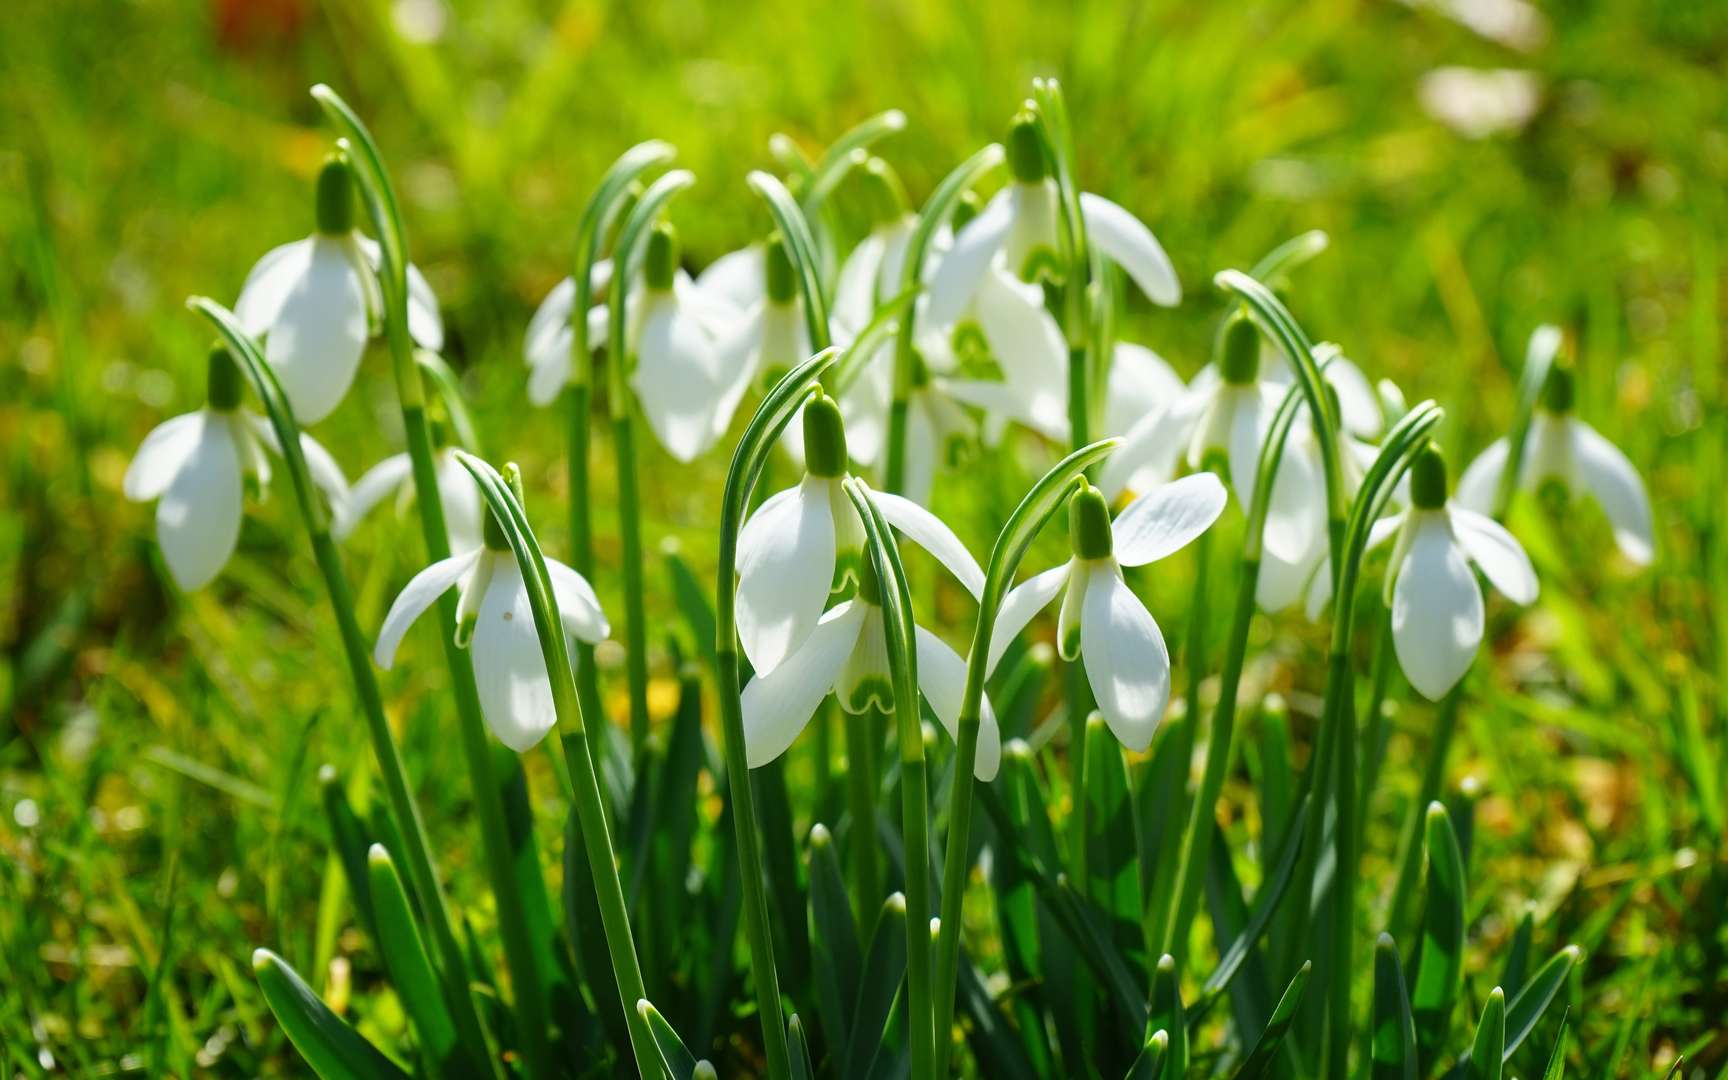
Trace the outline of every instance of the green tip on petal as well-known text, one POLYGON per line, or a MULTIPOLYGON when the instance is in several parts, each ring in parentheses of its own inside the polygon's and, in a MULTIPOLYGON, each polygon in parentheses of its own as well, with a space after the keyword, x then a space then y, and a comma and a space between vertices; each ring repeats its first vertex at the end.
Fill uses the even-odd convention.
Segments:
POLYGON ((1426 510, 1438 509, 1444 506, 1448 495, 1448 482, 1446 465, 1443 455, 1435 444, 1429 442, 1416 456, 1410 468, 1410 484, 1411 500, 1414 508, 1426 510))
POLYGON ((784 240, 777 231, 768 238, 765 253, 766 290, 769 301, 781 304, 790 303, 794 298, 796 289, 793 269, 784 240))
POLYGON ((871 156, 866 159, 858 173, 864 199, 874 225, 885 225, 897 221, 907 213, 907 201, 903 185, 892 167, 883 158, 871 156))
POLYGON ((316 186, 316 225, 318 232, 328 235, 347 235, 354 227, 353 184, 352 168, 345 155, 339 152, 333 152, 327 156, 318 176, 316 186))
POLYGON ((672 286, 678 263, 679 251, 676 229, 669 223, 662 221, 656 224, 648 239, 644 263, 644 279, 647 288, 658 291, 669 290, 672 286))
POLYGON ((844 424, 838 404, 834 399, 819 391, 805 406, 802 417, 807 471, 810 475, 827 478, 838 478, 846 474, 848 454, 844 431, 844 424))
POLYGON ((1013 179, 1022 183, 1038 183, 1048 176, 1048 166, 1041 137, 1037 129, 1037 119, 1032 113, 1024 111, 1015 116, 1011 122, 1005 141, 1006 156, 1013 179))
POLYGON ((982 211, 983 205, 982 200, 975 190, 968 189, 956 200, 951 216, 951 227, 956 234, 973 220, 982 211))
POLYGON ((1260 345, 1258 330, 1245 311, 1238 310, 1231 318, 1225 329, 1220 366, 1220 373, 1226 382, 1237 385, 1251 384, 1256 380, 1258 372, 1260 345))
POLYGON ((1113 537, 1108 503, 1101 490, 1088 483, 1072 496, 1070 502, 1070 529, 1073 554, 1080 559, 1098 559, 1108 557, 1113 553, 1113 537))
POLYGON ((231 354, 223 343, 219 342, 212 346, 208 356, 207 399, 210 408, 221 411, 232 411, 239 406, 242 394, 242 375, 231 354))
POLYGON ((1570 413, 1575 403, 1575 372, 1569 363, 1557 359, 1549 370, 1542 393, 1542 408, 1553 415, 1564 415, 1570 413))

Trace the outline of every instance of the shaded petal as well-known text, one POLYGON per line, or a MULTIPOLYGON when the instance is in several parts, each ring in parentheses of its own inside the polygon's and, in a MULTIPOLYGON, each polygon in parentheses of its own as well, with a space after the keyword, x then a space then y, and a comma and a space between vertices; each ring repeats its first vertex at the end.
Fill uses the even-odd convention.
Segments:
POLYGON ((1509 441, 1505 438, 1498 438, 1472 461, 1459 478, 1453 499, 1458 504, 1482 514, 1493 513, 1495 499, 1509 453, 1509 441))
POLYGON ((983 410, 995 421, 1013 420, 1054 441, 1066 440, 1068 427, 1065 402, 1053 389, 999 381, 953 379, 945 381, 944 387, 953 399, 983 410))
POLYGON ((979 564, 949 527, 928 510, 910 499, 887 492, 872 492, 871 496, 887 521, 931 554, 977 599, 981 598, 985 576, 979 564))
POLYGON ((1303 596, 1314 566, 1314 560, 1290 561, 1268 549, 1263 552, 1256 579, 1256 603, 1266 613, 1282 612, 1303 596))
POLYGON ((1326 543, 1326 481, 1318 443, 1309 427, 1303 426, 1288 437, 1275 474, 1267 511, 1263 541, 1265 550, 1287 561, 1300 562, 1326 543))
POLYGON ((1259 384, 1251 388, 1227 388, 1223 391, 1229 410, 1228 449, 1231 482, 1240 505, 1245 508, 1251 505, 1258 472, 1259 456, 1270 421, 1282 398, 1282 391, 1271 385, 1259 384))
POLYGON ((1066 371, 1067 353, 1066 342, 1054 318, 1044 306, 1042 291, 1037 287, 1018 282, 999 269, 992 268, 986 271, 977 289, 976 308, 979 322, 1007 381, 1028 395, 1043 387, 1056 385, 1066 371))
POLYGON ((993 627, 987 667, 992 673, 1010 645, 1036 614, 1050 604, 1068 580, 1071 564, 1064 564, 1033 576, 1008 592, 999 608, 993 627))
POLYGON ((788 661, 767 674, 758 673, 742 690, 741 705, 748 766, 755 769, 773 761, 788 749, 837 680, 842 666, 858 643, 865 612, 863 603, 851 600, 827 613, 788 661))
POLYGON ((358 267, 343 239, 314 237, 310 263, 289 290, 267 335, 265 352, 299 421, 306 425, 323 419, 340 403, 352 383, 369 335, 366 290, 358 267))
POLYGON ((676 460, 687 464, 712 445, 715 438, 713 412, 719 396, 716 377, 714 340, 699 324, 682 312, 678 303, 669 297, 650 303, 645 311, 637 345, 637 365, 630 378, 644 414, 659 441, 676 460))
POLYGON ((478 487, 473 478, 448 450, 438 452, 436 464, 436 475, 451 551, 461 551, 481 546, 483 537, 484 508, 478 487))
POLYGON ((536 630, 528 594, 514 558, 502 553, 481 603, 469 650, 484 721, 500 742, 520 754, 529 750, 556 724, 556 713, 544 653, 536 630))
POLYGON ((555 559, 547 557, 545 561, 562 622, 568 632, 579 640, 591 644, 603 641, 609 634, 609 625, 596 594, 589 582, 577 571, 555 559))
POLYGON ((289 294, 312 261, 313 238, 309 237, 273 248, 257 262, 247 276, 235 306, 235 315, 245 330, 254 337, 261 337, 268 333, 289 294))
POLYGON ((760 364, 762 340, 767 303, 759 303, 747 311, 718 342, 715 363, 718 392, 713 420, 715 437, 722 435, 730 425, 734 413, 756 377, 760 364))
MULTIPOLYGON (((966 662, 949 646, 929 631, 920 626, 915 628, 917 666, 920 691, 951 738, 958 740, 959 715, 963 704, 967 671, 966 662)), ((987 782, 994 779, 999 769, 1001 750, 1000 730, 986 694, 980 701, 980 721, 973 772, 977 779, 987 782)))
POLYGON ((1103 435, 1122 435, 1143 419, 1182 395, 1185 389, 1184 383, 1167 362, 1150 349, 1134 343, 1118 342, 1115 346, 1107 381, 1103 435))
POLYGON ((1215 522, 1227 504, 1228 496, 1222 483, 1212 473, 1200 473, 1185 477, 1141 495, 1119 514, 1112 525, 1116 558, 1121 566, 1139 566, 1167 557, 1200 535, 1215 522))
POLYGON ((1511 601, 1520 604, 1531 604, 1538 595, 1538 580, 1528 557, 1517 541, 1503 526, 1486 516, 1461 507, 1453 507, 1450 512, 1453 530, 1458 543, 1494 586, 1511 601))
POLYGON ((842 265, 834 293, 834 318, 854 334, 870 322, 875 305, 877 280, 886 248, 886 237, 879 231, 873 231, 859 242, 842 265))
POLYGON ((1113 499, 1122 492, 1150 490, 1171 477, 1193 434, 1195 426, 1212 398, 1212 388, 1208 386, 1194 388, 1134 424, 1125 435, 1122 442, 1104 463, 1098 482, 1106 497, 1113 499))
POLYGON ((446 591, 457 583, 475 564, 484 552, 478 548, 441 560, 422 570, 411 579, 394 601, 381 626, 373 654, 374 663, 387 671, 392 667, 395 655, 409 627, 446 591))
POLYGON ((1098 565, 1089 576, 1081 614, 1081 652, 1088 681, 1107 724, 1126 748, 1139 753, 1147 748, 1167 706, 1170 690, 1169 658, 1161 632, 1148 610, 1127 586, 1115 565, 1098 565))
MULTIPOLYGON (((538 366, 548 359, 551 338, 555 337, 560 329, 568 331, 575 294, 574 278, 567 276, 558 282, 542 301, 530 319, 524 340, 524 356, 530 366, 538 366)), ((567 340, 562 351, 567 354, 569 346, 567 340)))
POLYGON ((336 513, 332 531, 336 539, 345 540, 364 517, 388 495, 400 489, 410 478, 412 465, 408 455, 404 453, 388 457, 367 471, 350 490, 348 498, 336 513))
POLYGON ((156 517, 158 541, 170 573, 183 592, 203 587, 219 573, 236 548, 242 516, 242 486, 240 457, 231 426, 220 417, 209 417, 201 426, 198 439, 159 498, 156 517))
POLYGON ((1640 565, 1648 565, 1655 559, 1652 511, 1644 484, 1627 457, 1616 447, 1587 424, 1574 419, 1570 424, 1574 458, 1579 482, 1600 505, 1613 528, 1616 544, 1628 559, 1640 565))
POLYGON ((1396 656, 1411 685, 1430 700, 1439 700, 1460 680, 1472 662, 1483 635, 1484 611, 1480 589, 1461 548, 1456 544, 1444 513, 1425 512, 1415 524, 1408 552, 1398 572, 1390 611, 1396 656))
POLYGON ((981 279, 1005 241, 1012 216, 1011 188, 998 193, 976 217, 960 230, 951 248, 941 256, 933 271, 928 289, 929 305, 925 315, 927 326, 946 326, 958 321, 980 288, 981 279))
POLYGON ((1377 439, 1384 428, 1384 419, 1379 398, 1374 388, 1360 368, 1353 362, 1340 355, 1328 361, 1323 370, 1323 377, 1337 393, 1342 425, 1345 431, 1363 439, 1377 439))
POLYGON ((154 428, 141 443, 124 476, 123 491, 127 498, 136 501, 147 501, 157 498, 165 491, 202 439, 208 413, 203 409, 173 417, 154 428))
POLYGON ((408 292, 407 318, 410 335, 421 347, 437 352, 442 351, 444 340, 444 330, 437 299, 429 284, 418 267, 410 262, 406 273, 408 292))
POLYGON ((706 293, 723 298, 735 308, 745 309, 762 300, 766 293, 764 247, 759 243, 722 255, 697 276, 696 285, 706 293))
POLYGON ((1088 236, 1104 254, 1121 266, 1150 300, 1162 306, 1174 306, 1181 301, 1181 288, 1170 260, 1148 227, 1128 211, 1107 199, 1091 193, 1081 193, 1080 208, 1085 221, 1088 236))
POLYGON ((738 546, 737 628, 746 655, 759 675, 771 672, 796 649, 820 619, 829 594, 836 563, 835 527, 830 500, 831 480, 807 476, 798 487, 778 494, 763 504, 741 530, 738 546))

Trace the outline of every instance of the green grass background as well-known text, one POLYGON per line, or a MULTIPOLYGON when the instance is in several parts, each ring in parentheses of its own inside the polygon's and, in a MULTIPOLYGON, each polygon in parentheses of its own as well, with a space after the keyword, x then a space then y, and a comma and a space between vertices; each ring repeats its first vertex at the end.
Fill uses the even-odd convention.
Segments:
MULTIPOLYGON (((1449 776, 1482 783, 1470 919, 1482 957, 1529 901, 1589 952, 1574 997, 1587 1075, 1645 1075, 1685 1049, 1714 1073, 1728 1057, 1721 695, 1728 668, 1722 247, 1728 158, 1728 6, 1699 3, 1546 2, 1550 40, 1527 56, 1484 41, 1425 7, 1391 2, 1056 4, 811 3, 452 3, 436 41, 410 41, 388 3, 21 0, 0 26, 0 966, 0 1043, 16 1060, 91 1075, 142 1067, 157 1046, 182 1067, 238 1075, 297 1071, 246 970, 251 947, 266 942, 304 966, 313 954, 325 860, 314 773, 326 761, 352 776, 370 767, 324 601, 285 493, 248 518, 239 555, 215 587, 178 596, 159 569, 148 509, 121 499, 125 463, 151 425, 200 404, 207 329, 181 305, 194 292, 230 301, 258 255, 311 229, 309 183, 330 139, 305 88, 325 80, 349 98, 376 131, 403 194, 413 254, 442 297, 451 343, 493 454, 523 462, 535 521, 555 554, 563 545, 562 443, 556 418, 527 409, 519 353, 528 313, 566 267, 581 203, 607 163, 635 140, 666 137, 700 179, 673 214, 697 266, 767 227, 742 180, 781 130, 812 152, 866 114, 901 107, 911 124, 882 148, 920 199, 953 162, 999 134, 1036 74, 1058 74, 1069 90, 1084 181, 1150 221, 1177 263, 1188 297, 1173 313, 1135 309, 1131 332, 1190 374, 1201 364, 1218 303, 1208 279, 1306 228, 1327 229, 1334 247, 1300 274, 1291 305, 1316 338, 1337 340, 1367 369, 1450 408, 1443 441, 1454 456, 1472 454, 1508 422, 1524 339, 1540 321, 1565 327, 1580 367, 1580 412, 1629 452, 1650 481, 1661 562, 1642 575, 1617 562, 1594 510, 1515 516, 1544 580, 1540 604, 1495 638, 1449 776), (1543 108, 1520 136, 1469 142, 1422 113, 1416 80, 1442 64, 1529 67, 1543 80, 1543 108)), ((463 771, 439 705, 430 640, 385 685, 456 904, 488 919, 463 771)), ((705 567, 719 492, 717 462, 682 471, 655 450, 647 463, 650 540, 672 535, 705 567)), ((374 351, 355 395, 319 432, 353 476, 396 446, 386 357, 374 351)), ((419 551, 415 531, 382 517, 348 549, 365 625, 373 627, 419 551)), ((1312 631, 1282 619, 1257 624, 1255 680, 1300 696, 1319 687, 1312 631)), ((1402 708, 1366 859, 1383 870, 1431 711, 1402 708)), ((351 930, 336 941, 349 971, 311 973, 377 1031, 401 1028, 363 938, 351 930)), ((991 509, 955 484, 938 501, 977 552, 989 545, 991 509)), ((1172 640, 1179 640, 1190 563, 1179 560, 1147 586, 1172 640)), ((530 760, 544 846, 555 852, 562 809, 540 761, 530 760)), ((603 568, 617 567, 615 520, 603 505, 595 522, 603 568)), ((651 561, 651 612, 670 626, 668 588, 651 561)), ((615 572, 596 582, 610 609, 620 611, 615 572)))

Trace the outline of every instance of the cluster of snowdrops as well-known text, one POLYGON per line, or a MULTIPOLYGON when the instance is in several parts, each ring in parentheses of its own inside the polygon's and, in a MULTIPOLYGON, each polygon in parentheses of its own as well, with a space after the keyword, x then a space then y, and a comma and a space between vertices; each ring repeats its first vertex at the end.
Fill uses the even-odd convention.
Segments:
MULTIPOLYGON (((1041 612, 1054 606, 1057 655, 1085 674, 1062 694, 1076 739, 1093 711, 1126 750, 1147 751, 1171 703, 1171 663, 1160 625, 1123 574, 1201 541, 1233 499, 1246 519, 1243 585, 1200 787, 1179 827, 1181 861, 1153 939, 1184 955, 1228 753, 1248 615, 1296 607, 1335 624, 1333 660, 1347 652, 1355 587, 1369 550, 1390 546, 1382 577, 1390 642, 1412 688, 1436 701, 1456 690, 1485 636, 1484 580, 1515 605, 1535 600, 1538 580, 1518 540, 1496 521, 1516 491, 1553 485, 1601 508, 1626 559, 1646 564, 1655 554, 1650 504, 1628 459, 1577 415, 1559 333, 1538 331, 1517 428, 1482 451, 1453 483, 1430 433, 1441 412, 1369 377, 1335 345, 1310 343, 1275 291, 1325 237, 1299 236, 1253 270, 1218 275, 1226 302, 1210 360, 1186 381, 1150 348, 1118 338, 1123 304, 1179 305, 1184 295, 1171 261, 1135 210, 1079 188, 1060 88, 1043 81, 1001 140, 967 159, 917 208, 874 143, 905 123, 895 112, 863 124, 815 162, 781 146, 789 180, 752 173, 774 228, 692 274, 680 252, 671 201, 692 182, 659 142, 632 148, 601 181, 582 218, 573 272, 549 292, 526 327, 524 395, 535 405, 569 409, 573 548, 567 563, 545 555, 530 527, 518 474, 473 457, 474 429, 448 364, 437 296, 408 258, 399 209, 372 137, 333 92, 314 91, 342 135, 316 179, 314 233, 264 253, 228 309, 195 300, 216 328, 204 407, 160 424, 138 450, 124 481, 129 498, 156 502, 156 533, 169 575, 186 591, 219 576, 277 461, 287 465, 338 619, 404 850, 373 850, 389 884, 400 861, 426 937, 386 950, 393 979, 423 984, 410 1003, 420 1042, 440 1072, 498 1068, 485 1025, 453 969, 468 963, 449 925, 437 871, 379 703, 376 668, 389 669, 410 626, 432 613, 446 642, 453 698, 478 785, 483 729, 520 754, 557 732, 556 771, 575 810, 636 1063, 646 1074, 701 1072, 643 993, 601 788, 607 749, 593 650, 621 620, 596 598, 588 473, 595 402, 603 400, 618 468, 631 738, 649 732, 642 520, 634 445, 639 422, 677 462, 728 452, 733 464, 722 506, 715 673, 765 1071, 799 1076, 811 1051, 800 1025, 784 1023, 748 772, 780 759, 833 695, 850 726, 891 721, 899 744, 904 864, 931 863, 924 730, 908 699, 920 697, 952 741, 954 770, 938 891, 925 874, 904 874, 909 924, 934 930, 906 941, 907 1052, 914 1077, 947 1074, 974 789, 997 779, 1005 751, 986 685, 1041 612), (983 563, 930 507, 947 470, 1030 441, 1059 449, 983 563), (306 432, 342 404, 377 338, 386 342, 403 408, 406 449, 347 481, 349 471, 306 432), (376 627, 357 626, 336 545, 389 505, 404 515, 415 505, 430 554, 376 627), (918 545, 980 606, 965 654, 915 619, 897 541, 918 545), (1014 579, 1033 537, 1051 520, 1066 522, 1071 557, 1014 579), (756 501, 757 478, 770 471, 797 481, 756 501), (834 207, 844 200, 863 230, 842 228, 834 207)), ((395 1066, 351 1031, 331 1028, 294 972, 261 950, 259 974, 289 1036, 315 1068, 395 1066)), ((1330 1001, 1320 1052, 1340 1070, 1348 1040, 1348 991, 1330 1001)), ((1175 1068, 1171 1031, 1149 1027, 1135 1067, 1175 1068)), ((1348 677, 1328 683, 1325 722, 1351 733, 1348 677)), ((532 960, 504 933, 516 994, 526 994, 532 960)), ((519 1022, 520 1062, 536 1076, 548 1050, 519 1022)), ((874 876, 860 884, 858 920, 886 895, 874 876)), ((501 923, 512 919, 503 870, 491 858, 501 923)), ((484 840, 497 845, 498 808, 479 798, 484 840)), ((1323 794, 1345 779, 1340 766, 1307 782, 1323 794)), ((852 829, 851 845, 876 845, 875 830, 852 829)))

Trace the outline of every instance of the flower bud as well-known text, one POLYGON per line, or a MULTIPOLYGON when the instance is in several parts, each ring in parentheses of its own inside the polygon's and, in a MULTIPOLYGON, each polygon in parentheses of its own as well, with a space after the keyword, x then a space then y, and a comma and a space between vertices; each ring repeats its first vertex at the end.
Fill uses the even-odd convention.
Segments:
POLYGON ((767 241, 765 253, 766 293, 771 302, 781 304, 789 303, 795 298, 796 280, 784 239, 776 232, 767 241))
POLYGON ((1557 359, 1549 371, 1543 388, 1541 404, 1544 410, 1555 415, 1566 415, 1573 409, 1575 401, 1575 373, 1569 363, 1557 359))
POLYGON ((807 472, 813 477, 838 478, 846 474, 848 455, 842 416, 836 400, 819 391, 804 407, 802 418, 807 472))
POLYGON ((1245 312, 1239 310, 1231 316, 1225 328, 1221 352, 1220 373, 1225 382, 1237 385, 1251 385, 1258 376, 1260 342, 1258 330, 1245 312))
POLYGON ((1446 503, 1448 492, 1447 470, 1444 458, 1437 446, 1430 441, 1424 448, 1418 451, 1410 469, 1410 489, 1412 505, 1418 510, 1431 510, 1442 508, 1446 503))
POLYGON ((655 225, 648 238, 644 260, 644 282, 647 289, 661 292, 671 289, 677 268, 679 253, 676 230, 670 223, 662 221, 655 225))
POLYGON ((1109 508, 1101 490, 1087 483, 1071 497, 1069 504, 1071 544, 1074 557, 1090 560, 1110 557, 1113 552, 1113 538, 1109 508))
POLYGON ((210 408, 221 411, 232 411, 239 406, 242 394, 242 376, 236 363, 225 345, 219 342, 212 346, 208 357, 207 380, 207 401, 210 408))
POLYGON ((354 228, 353 201, 353 172, 346 156, 337 151, 327 156, 317 179, 316 190, 316 228, 319 233, 329 235, 348 235, 354 228))
POLYGON ((1039 183, 1048 176, 1048 167, 1042 141, 1037 129, 1037 120, 1032 113, 1024 111, 1015 116, 1011 122, 1005 141, 1006 157, 1013 179, 1021 183, 1039 183))

